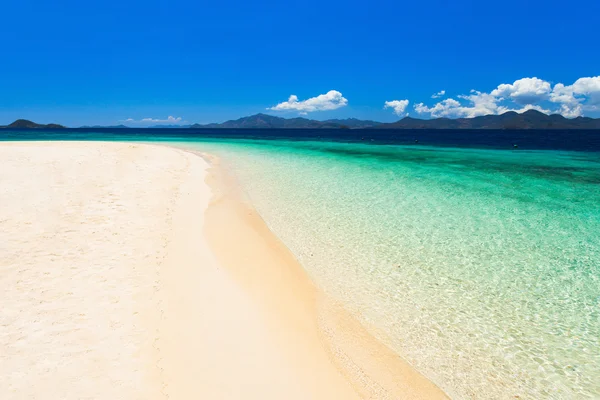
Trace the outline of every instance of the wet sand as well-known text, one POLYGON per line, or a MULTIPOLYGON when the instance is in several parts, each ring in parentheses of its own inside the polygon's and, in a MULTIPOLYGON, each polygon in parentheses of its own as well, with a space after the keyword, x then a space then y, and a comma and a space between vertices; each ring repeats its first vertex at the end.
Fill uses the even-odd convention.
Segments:
POLYGON ((395 353, 380 342, 338 303, 328 297, 315 285, 287 247, 271 232, 263 219, 253 208, 233 176, 219 159, 209 154, 201 154, 211 165, 206 181, 213 190, 213 198, 206 214, 205 231, 211 248, 219 261, 241 287, 260 303, 272 332, 276 333, 279 351, 291 360, 296 367, 300 367, 298 378, 306 381, 305 386, 315 388, 310 398, 321 398, 315 395, 323 387, 338 380, 340 374, 352 387, 355 394, 337 398, 332 392, 324 397, 333 398, 395 399, 429 399, 448 398, 441 390, 415 370, 395 353))

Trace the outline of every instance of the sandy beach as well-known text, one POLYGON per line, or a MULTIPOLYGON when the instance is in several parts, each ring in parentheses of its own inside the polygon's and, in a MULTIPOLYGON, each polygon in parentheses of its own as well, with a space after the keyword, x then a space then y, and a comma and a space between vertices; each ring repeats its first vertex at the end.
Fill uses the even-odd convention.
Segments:
POLYGON ((235 181, 220 169, 216 159, 169 147, 140 144, 88 142, 17 142, 0 144, 0 203, 0 399, 17 399, 430 399, 446 397, 440 390, 375 339, 346 312, 317 289, 286 247, 272 234, 262 220, 236 189, 235 181))

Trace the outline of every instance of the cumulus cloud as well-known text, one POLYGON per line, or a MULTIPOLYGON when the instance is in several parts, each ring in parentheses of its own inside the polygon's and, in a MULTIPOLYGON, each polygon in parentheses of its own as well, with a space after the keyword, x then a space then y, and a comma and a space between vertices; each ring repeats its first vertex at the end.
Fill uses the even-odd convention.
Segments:
POLYGON ((522 113, 531 110, 535 110, 543 113, 548 115, 552 113, 552 111, 548 109, 546 109, 539 105, 528 104, 519 109, 510 109, 507 111, 514 111, 518 113, 522 113))
POLYGON ((394 113, 400 116, 404 113, 409 103, 409 100, 403 99, 405 100, 398 100, 386 101, 384 107, 385 109, 389 108, 393 108, 394 113))
POLYGON ((167 119, 144 118, 140 120, 136 120, 132 118, 128 118, 122 122, 128 123, 135 124, 180 124, 184 122, 181 117, 178 117, 168 116, 167 119))
POLYGON ((521 105, 534 104, 547 99, 551 91, 551 84, 534 76, 533 78, 523 78, 516 81, 512 84, 501 84, 494 90, 490 94, 495 97, 502 98, 509 98, 516 103, 521 105))
POLYGON ((550 101, 560 105, 560 113, 567 117, 575 117, 583 115, 583 111, 596 111, 600 102, 600 76, 594 77, 584 77, 577 80, 571 85, 565 85, 561 83, 557 83, 554 87, 550 96, 550 101))
POLYGON ((573 86, 566 86, 561 83, 557 83, 550 94, 550 101, 557 103, 566 104, 575 104, 579 103, 579 100, 575 98, 574 93, 573 86))
POLYGON ((288 100, 266 109, 276 111, 297 111, 303 114, 316 111, 334 110, 346 106, 349 101, 338 91, 332 90, 324 94, 301 101, 300 101, 296 95, 291 95, 288 100))
POLYGON ((573 118, 581 116, 583 116, 583 109, 581 105, 579 104, 573 105, 561 104, 558 113, 562 115, 567 118, 573 118))
POLYGON ((498 105, 497 98, 490 94, 472 90, 470 94, 458 96, 461 99, 466 100, 468 104, 465 105, 457 100, 450 98, 443 100, 432 107, 428 107, 422 103, 415 105, 415 111, 420 114, 429 113, 433 117, 465 117, 470 118, 483 115, 494 114, 500 114, 509 110, 505 107, 498 105))
POLYGON ((439 98, 444 96, 446 92, 444 91, 446 90, 442 90, 438 92, 433 94, 431 97, 432 98, 439 98))
POLYGON ((460 108, 460 112, 463 116, 470 117, 492 114, 500 114, 508 111, 506 107, 498 104, 498 98, 492 94, 490 94, 474 90, 473 89, 469 95, 459 95, 458 98, 466 100, 473 105, 460 108))
POLYGON ((590 104, 595 105, 600 104, 600 76, 590 77, 580 78, 572 85, 574 93, 591 97, 590 98, 590 104))
POLYGON ((432 106, 428 106, 420 102, 413 107, 418 114, 429 114, 433 117, 473 117, 491 114, 501 114, 508 111, 513 111, 521 113, 532 109, 548 114, 557 113, 569 118, 577 117, 583 115, 585 111, 597 111, 600 107, 600 76, 580 78, 571 85, 557 83, 553 86, 548 82, 536 77, 519 79, 511 84, 501 84, 489 93, 473 90, 467 95, 459 95, 457 99, 448 98, 437 103, 432 106), (552 107, 553 102, 556 106, 552 107))
POLYGON ((433 117, 443 117, 462 116, 460 111, 461 105, 457 100, 449 98, 435 104, 433 107, 429 107, 422 103, 415 104, 414 108, 416 112, 420 114, 429 113, 433 117))

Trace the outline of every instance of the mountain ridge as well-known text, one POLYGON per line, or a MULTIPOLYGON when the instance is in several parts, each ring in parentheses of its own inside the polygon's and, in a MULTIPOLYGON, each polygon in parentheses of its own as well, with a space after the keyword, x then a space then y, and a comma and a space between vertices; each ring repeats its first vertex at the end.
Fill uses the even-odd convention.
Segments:
POLYGON ((57 124, 52 123, 48 124, 38 124, 29 120, 23 119, 19 119, 8 125, 4 126, 0 126, 0 128, 17 129, 64 129, 65 126, 57 124))
POLYGON ((600 119, 585 117, 578 117, 571 119, 566 118, 559 114, 548 115, 536 110, 529 110, 522 113, 511 111, 502 114, 453 119, 449 118, 420 119, 411 117, 406 117, 398 121, 390 123, 381 123, 374 121, 351 118, 347 119, 332 119, 320 121, 300 117, 287 119, 262 113, 220 123, 202 124, 193 124, 189 128, 201 129, 205 128, 220 129, 341 129, 345 128, 352 129, 370 128, 381 129, 600 129, 600 119))
POLYGON ((371 127, 381 124, 375 121, 364 121, 353 118, 343 119, 333 119, 321 121, 309 119, 301 117, 290 118, 286 118, 261 113, 233 120, 229 120, 222 123, 198 124, 194 124, 189 127, 194 128, 233 129, 342 129, 347 128, 347 129, 371 127))
POLYGON ((129 128, 129 127, 122 124, 118 125, 107 126, 99 125, 95 125, 91 126, 87 125, 79 127, 81 129, 118 129, 129 128))
POLYGON ((410 117, 406 117, 397 122, 382 124, 376 128, 389 129, 600 129, 600 119, 596 119, 585 117, 578 117, 571 119, 566 118, 559 114, 554 114, 548 115, 536 110, 529 110, 522 113, 518 113, 514 111, 509 111, 504 114, 479 116, 471 118, 459 118, 455 119, 445 118, 439 118, 427 120, 422 120, 410 117))
MULTIPOLYGON (((536 110, 529 110, 522 113, 511 111, 498 115, 488 115, 469 118, 459 118, 453 119, 444 117, 431 119, 420 119, 407 116, 395 122, 388 123, 352 118, 342 119, 314 120, 302 117, 286 118, 261 113, 219 123, 184 125, 179 126, 171 125, 154 126, 146 128, 167 128, 222 129, 366 129, 443 129, 450 130, 473 129, 600 129, 600 118, 580 117, 569 119, 559 114, 548 115, 536 110)), ((24 119, 19 119, 10 124, 0 128, 19 129, 62 129, 66 127, 58 124, 40 124, 24 119)), ((84 126, 79 129, 94 128, 129 128, 123 124, 116 126, 84 126)))

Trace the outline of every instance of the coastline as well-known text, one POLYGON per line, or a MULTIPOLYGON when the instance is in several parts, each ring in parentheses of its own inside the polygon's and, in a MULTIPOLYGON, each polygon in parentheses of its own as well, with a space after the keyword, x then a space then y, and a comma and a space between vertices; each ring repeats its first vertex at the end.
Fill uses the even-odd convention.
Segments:
MULTIPOLYGON (((210 164, 206 180, 213 192, 213 197, 207 210, 205 230, 208 243, 219 262, 243 288, 259 301, 269 316, 271 326, 280 333, 280 340, 287 355, 297 363, 314 364, 315 354, 319 354, 321 366, 325 355, 361 398, 386 399, 427 399, 448 398, 445 393, 372 335, 361 323, 338 303, 323 293, 313 282, 291 252, 268 227, 266 223, 245 197, 234 177, 216 156, 191 150, 203 158, 210 164), (231 241, 239 244, 235 252, 231 251, 231 241)), ((312 369, 312 379, 318 379, 323 373, 315 374, 312 369)))
POLYGON ((330 300, 312 283, 306 272, 245 199, 233 179, 214 157, 168 145, 104 142, 5 142, 0 147, 5 165, 0 180, 3 201, 0 262, 3 311, 0 322, 6 333, 0 335, 0 398, 115 398, 330 399, 334 398, 419 399, 447 398, 444 393, 372 336, 344 309, 330 300))

